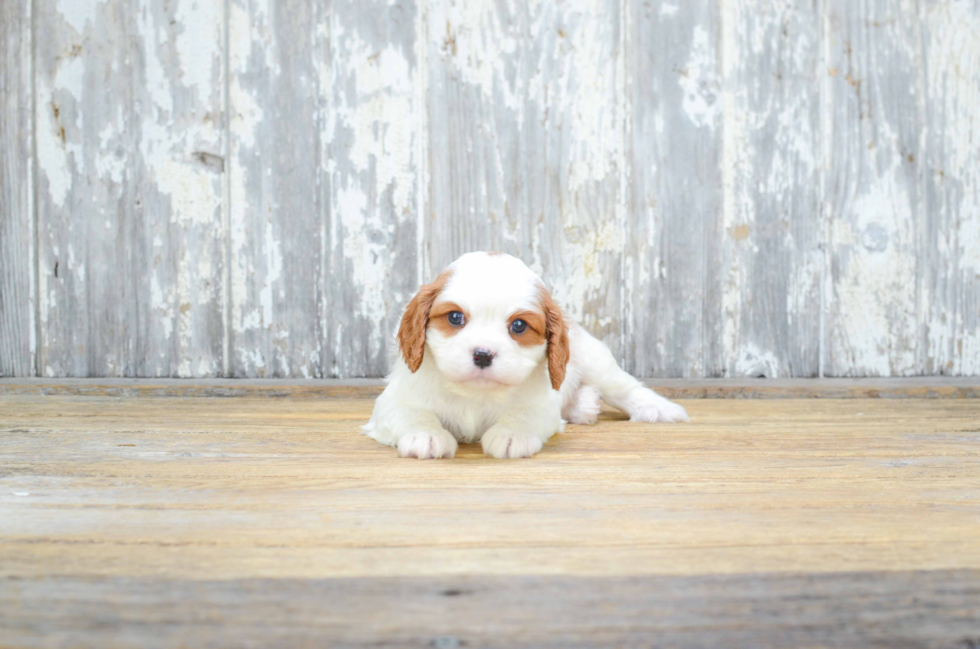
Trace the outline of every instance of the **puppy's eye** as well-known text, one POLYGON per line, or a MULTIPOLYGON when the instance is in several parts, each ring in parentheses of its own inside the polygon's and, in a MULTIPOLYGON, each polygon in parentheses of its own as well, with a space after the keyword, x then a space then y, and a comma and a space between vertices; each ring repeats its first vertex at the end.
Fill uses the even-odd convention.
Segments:
POLYGON ((519 319, 515 319, 511 324, 510 329, 513 333, 517 334, 521 334, 526 330, 528 325, 525 321, 519 319))
POLYGON ((452 325, 458 327, 463 325, 465 321, 464 313, 457 311, 453 311, 448 314, 448 322, 452 325))

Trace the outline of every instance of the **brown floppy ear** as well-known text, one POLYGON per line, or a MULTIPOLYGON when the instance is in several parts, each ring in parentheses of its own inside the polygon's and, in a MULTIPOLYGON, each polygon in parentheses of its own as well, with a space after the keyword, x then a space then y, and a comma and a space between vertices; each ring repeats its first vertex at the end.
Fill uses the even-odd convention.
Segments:
POLYGON ((422 364, 424 353, 426 331, 430 311, 435 300, 441 292, 451 275, 451 271, 443 271, 433 283, 422 286, 410 302, 402 318, 397 336, 403 357, 411 372, 416 372, 422 364))
POLYGON ((548 364, 550 378, 553 389, 558 390, 563 382, 566 372, 566 367, 570 357, 568 335, 568 329, 562 313, 548 291, 542 288, 540 292, 542 308, 545 314, 548 364))

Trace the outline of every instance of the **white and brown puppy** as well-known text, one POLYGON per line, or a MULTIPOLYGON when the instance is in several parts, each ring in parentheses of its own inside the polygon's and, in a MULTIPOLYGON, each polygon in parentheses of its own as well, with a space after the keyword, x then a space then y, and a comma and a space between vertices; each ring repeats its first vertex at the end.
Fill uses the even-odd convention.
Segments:
POLYGON ((523 262, 507 254, 474 252, 462 256, 441 273, 433 283, 423 286, 407 307, 397 335, 400 351, 388 383, 362 433, 384 444, 396 447, 401 456, 421 459, 454 457, 458 442, 481 442, 485 454, 498 458, 526 458, 538 452, 548 438, 563 429, 564 420, 578 424, 594 424, 600 409, 599 398, 630 415, 631 421, 656 422, 688 421, 684 408, 660 396, 619 368, 608 348, 577 325, 566 321, 541 281, 523 262))

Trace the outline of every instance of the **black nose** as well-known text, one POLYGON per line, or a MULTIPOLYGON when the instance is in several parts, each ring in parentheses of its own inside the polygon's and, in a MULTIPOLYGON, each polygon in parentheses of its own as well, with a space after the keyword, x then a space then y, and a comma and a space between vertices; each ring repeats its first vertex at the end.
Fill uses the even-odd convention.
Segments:
POLYGON ((476 349, 473 353, 473 360, 475 365, 481 368, 485 368, 491 365, 493 358, 493 354, 486 350, 480 349, 476 349))

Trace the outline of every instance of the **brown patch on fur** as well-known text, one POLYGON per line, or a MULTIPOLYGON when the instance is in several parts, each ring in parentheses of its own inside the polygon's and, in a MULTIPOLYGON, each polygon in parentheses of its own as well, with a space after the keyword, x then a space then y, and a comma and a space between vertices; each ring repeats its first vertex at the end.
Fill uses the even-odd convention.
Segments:
POLYGON ((499 256, 504 254, 498 251, 490 251, 486 253, 489 256, 499 256))
POLYGON ((547 340, 547 325, 545 316, 540 313, 532 311, 522 311, 514 314, 510 317, 508 324, 508 329, 513 321, 520 319, 527 323, 527 328, 523 333, 517 334, 512 331, 509 332, 511 337, 522 346, 529 347, 543 345, 547 340))
POLYGON ((542 286, 539 291, 542 309, 545 314, 548 364, 549 372, 553 389, 558 390, 565 378, 566 368, 570 355, 568 335, 568 327, 560 310, 548 291, 542 286))
POLYGON ((411 372, 416 372, 422 363, 425 344, 425 335, 431 309, 434 302, 452 275, 452 271, 446 270, 441 273, 433 283, 422 286, 410 302, 402 318, 397 336, 400 350, 411 372))
POLYGON ((469 320, 469 314, 462 308, 455 303, 448 302, 438 304, 432 308, 429 317, 429 325, 437 329, 445 336, 453 336, 463 329, 469 320), (464 324, 460 326, 455 326, 449 323, 448 319, 448 315, 455 311, 463 312, 464 318, 464 324))

